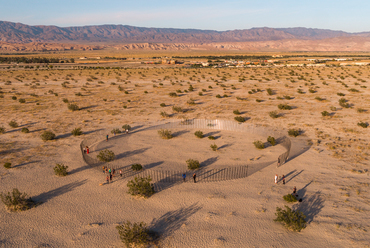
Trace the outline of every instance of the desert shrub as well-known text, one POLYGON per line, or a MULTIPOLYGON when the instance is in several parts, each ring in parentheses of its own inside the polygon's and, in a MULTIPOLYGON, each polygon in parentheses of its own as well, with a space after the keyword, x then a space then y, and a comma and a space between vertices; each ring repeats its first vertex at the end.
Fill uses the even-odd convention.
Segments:
POLYGON ((79 108, 77 104, 68 104, 68 109, 72 111, 76 111, 80 109, 79 108))
POLYGON ((353 92, 358 92, 360 91, 354 88, 350 88, 352 89, 348 89, 348 91, 353 92))
POLYGON ((12 100, 17 100, 17 97, 16 96, 12 96, 12 100))
POLYGON ((0 193, 0 196, 3 203, 4 203, 8 210, 13 211, 21 211, 26 210, 31 208, 34 204, 31 198, 28 197, 26 193, 20 193, 18 189, 14 188, 12 192, 8 192, 7 194, 3 193, 0 193))
POLYGON ((114 134, 115 133, 116 134, 120 134, 121 132, 122 131, 118 128, 115 128, 111 130, 111 133, 114 134))
POLYGON ((199 168, 200 166, 200 164, 198 160, 189 159, 187 160, 186 161, 187 165, 189 170, 194 170, 199 168))
POLYGON ((218 146, 215 144, 212 145, 212 143, 210 146, 213 151, 217 151, 218 146))
POLYGON ((327 111, 323 111, 322 113, 321 111, 322 116, 325 116, 323 117, 328 116, 331 114, 327 111))
POLYGON ((213 140, 215 140, 215 137, 213 136, 208 136, 208 139, 213 140))
POLYGON ((166 104, 165 103, 161 103, 160 106, 162 107, 166 107, 166 104))
POLYGON ((179 113, 183 112, 182 108, 177 106, 173 106, 172 109, 173 111, 179 113))
POLYGON ((3 126, 1 127, 0 128, 0 134, 4 134, 6 131, 6 130, 3 126))
POLYGON ((124 124, 122 127, 123 130, 131 130, 131 126, 127 124, 124 124))
POLYGON ((317 97, 316 95, 315 100, 321 101, 325 100, 324 99, 318 96, 317 97))
POLYGON ((297 202, 297 199, 294 195, 290 194, 286 194, 288 195, 284 195, 283 198, 286 202, 292 203, 293 202, 297 202))
POLYGON ((73 129, 71 133, 72 133, 73 136, 79 136, 83 134, 83 132, 82 132, 80 127, 78 128, 73 129))
POLYGON ((290 230, 299 232, 300 231, 306 227, 306 222, 305 220, 306 216, 301 212, 297 210, 297 211, 292 210, 287 206, 285 206, 286 209, 284 210, 278 207, 276 208, 276 212, 275 214, 277 218, 273 221, 279 222, 285 226, 286 228, 290 230))
POLYGON ((170 131, 167 129, 161 129, 157 131, 159 132, 158 133, 162 139, 171 139, 173 137, 171 131, 170 131))
POLYGON ((128 189, 128 193, 132 195, 136 195, 145 197, 149 197, 155 193, 154 189, 153 184, 150 183, 152 180, 150 176, 146 177, 135 177, 134 180, 130 180, 127 184, 128 189))
POLYGON ((268 142, 273 146, 277 145, 276 144, 276 141, 274 137, 270 136, 268 136, 267 141, 268 142))
POLYGON ((29 129, 27 128, 23 128, 22 127, 21 132, 25 133, 29 133, 29 129))
POLYGON ((123 108, 126 109, 127 107, 127 105, 124 105, 123 108))
POLYGON ((176 89, 176 93, 182 93, 182 92, 179 88, 177 91, 176 89))
POLYGON ((132 170, 137 171, 142 170, 142 165, 140 164, 132 164, 131 167, 132 170))
POLYGON ((196 131, 194 134, 195 136, 199 138, 203 138, 204 136, 202 131, 196 131))
POLYGON ((339 99, 339 104, 340 106, 345 108, 349 108, 350 106, 347 102, 347 100, 343 98, 339 99))
POLYGON ((128 91, 124 91, 125 94, 129 94, 129 92, 128 91))
POLYGON ((284 110, 290 110, 293 108, 287 104, 279 104, 278 107, 279 109, 284 110))
POLYGON ((331 111, 336 111, 338 109, 336 107, 332 106, 330 108, 331 111))
POLYGON ((25 99, 19 99, 20 104, 21 103, 25 103, 26 102, 25 99))
POLYGON ((233 114, 238 115, 240 115, 241 114, 239 110, 235 110, 234 109, 233 114))
POLYGON ((340 96, 345 96, 345 94, 343 93, 338 92, 337 95, 340 96))
POLYGON ((279 113, 278 115, 277 111, 270 111, 269 114, 270 117, 273 118, 278 118, 279 117, 279 113))
POLYGON ((190 85, 188 89, 188 91, 193 91, 194 89, 192 85, 190 85))
POLYGON ((365 128, 367 128, 369 124, 361 121, 362 122, 357 123, 358 126, 365 128))
POLYGON ((63 101, 64 103, 68 103, 69 102, 68 99, 64 98, 63 101))
POLYGON ((303 89, 299 89, 298 88, 297 93, 302 94, 303 94, 305 93, 301 90, 303 89))
POLYGON ((297 137, 300 133, 300 130, 294 129, 289 129, 288 131, 288 135, 291 136, 297 137))
POLYGON ((41 138, 43 141, 52 140, 54 139, 56 135, 52 132, 50 131, 45 131, 41 134, 41 138))
POLYGON ((7 162, 5 163, 4 164, 4 168, 8 169, 11 168, 11 163, 7 162))
POLYGON ((68 172, 67 169, 68 171, 68 166, 66 166, 62 164, 55 164, 57 165, 53 168, 54 170, 55 175, 60 176, 67 176, 68 172))
POLYGON ((78 92, 79 93, 75 93, 76 96, 83 96, 82 93, 78 92))
POLYGON ((107 149, 100 151, 98 155, 97 156, 98 160, 104 162, 109 162, 114 160, 115 159, 115 155, 114 152, 107 149))
POLYGON ((265 147, 263 142, 258 140, 259 141, 254 141, 253 143, 257 149, 264 149, 265 147))
POLYGON ((357 112, 359 113, 363 113, 367 111, 366 110, 361 108, 357 108, 357 112))
POLYGON ((271 88, 267 88, 266 90, 268 95, 273 95, 273 90, 271 88))
POLYGON ((315 93, 316 91, 315 90, 311 88, 312 89, 309 89, 310 94, 311 93, 315 93))
POLYGON ((166 118, 169 117, 169 113, 168 115, 165 111, 161 111, 160 114, 161 116, 166 118))
POLYGON ((245 118, 241 116, 235 116, 234 119, 235 120, 238 122, 242 123, 245 122, 245 118))
POLYGON ((13 120, 8 123, 10 127, 15 128, 19 127, 18 126, 18 123, 14 120, 13 120))
POLYGON ((178 95, 174 92, 170 92, 169 95, 171 97, 177 97, 178 95))
POLYGON ((115 226, 118 231, 121 240, 128 248, 133 247, 138 247, 143 246, 148 244, 150 240, 149 230, 144 222, 131 224, 131 222, 127 221, 121 225, 115 226))
POLYGON ((200 96, 203 96, 203 93, 202 92, 198 92, 199 97, 200 96))
POLYGON ((216 98, 222 98, 222 97, 219 93, 218 95, 217 93, 216 98))
POLYGON ((283 97, 287 100, 290 100, 292 98, 288 95, 284 95, 283 97))
POLYGON ((191 99, 187 101, 187 104, 191 105, 195 105, 196 104, 194 100, 192 99, 191 99))

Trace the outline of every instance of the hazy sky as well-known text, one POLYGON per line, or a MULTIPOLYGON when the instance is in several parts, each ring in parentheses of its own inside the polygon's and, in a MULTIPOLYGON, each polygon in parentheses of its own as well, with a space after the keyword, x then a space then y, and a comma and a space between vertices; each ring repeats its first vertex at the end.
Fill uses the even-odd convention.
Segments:
POLYGON ((312 0, 308 1, 302 0, 215 0, 211 1, 191 0, 182 1, 176 0, 133 0, 129 1, 123 0, 109 1, 105 0, 15 0, 0 0, 0 20, 35 25, 80 26, 85 25, 118 24, 146 27, 188 28, 220 30, 248 29, 254 27, 303 27, 339 30, 353 32, 370 31, 370 0, 312 0))

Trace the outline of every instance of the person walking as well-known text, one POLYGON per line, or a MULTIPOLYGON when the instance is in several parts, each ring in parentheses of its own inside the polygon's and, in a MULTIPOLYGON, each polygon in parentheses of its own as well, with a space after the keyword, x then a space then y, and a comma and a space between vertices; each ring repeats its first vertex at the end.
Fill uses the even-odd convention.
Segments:
POLYGON ((285 186, 285 175, 282 175, 283 186, 284 184, 285 186))
POLYGON ((295 195, 293 196, 298 197, 297 192, 296 186, 294 186, 292 195, 295 195))
POLYGON ((194 173, 193 176, 194 183, 196 183, 196 173, 194 173))
POLYGON ((279 183, 278 182, 278 175, 276 173, 275 178, 275 184, 279 183))
POLYGON ((184 183, 186 180, 186 174, 184 173, 182 176, 183 178, 184 183))
POLYGON ((86 153, 89 154, 89 149, 86 145, 86 153))
POLYGON ((107 133, 106 137, 106 141, 108 141, 109 135, 107 133))
POLYGON ((107 184, 109 184, 109 178, 108 174, 106 178, 107 184))
POLYGON ((119 171, 120 177, 122 177, 122 170, 119 171))

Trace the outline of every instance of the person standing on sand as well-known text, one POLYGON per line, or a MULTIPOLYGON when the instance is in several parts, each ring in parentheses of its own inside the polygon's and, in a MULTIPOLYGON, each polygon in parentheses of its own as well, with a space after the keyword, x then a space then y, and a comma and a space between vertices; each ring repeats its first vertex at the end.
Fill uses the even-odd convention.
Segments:
POLYGON ((285 185, 285 175, 282 176, 283 185, 285 185))
POLYGON ((108 170, 109 174, 111 174, 111 169, 108 170))
POLYGON ((85 155, 86 151, 86 147, 83 148, 83 152, 85 155))
POLYGON ((89 149, 86 145, 86 153, 89 154, 89 149))
POLYGON ((108 174, 106 178, 107 184, 109 184, 109 178, 108 174))
POLYGON ((103 166, 102 169, 103 169, 103 173, 105 173, 105 166, 103 166))
POLYGON ((107 133, 106 137, 106 141, 108 141, 109 135, 107 133))
POLYGON ((108 171, 108 168, 106 166, 105 168, 105 172, 107 175, 108 171))
POLYGON ((122 177, 122 170, 119 171, 120 177, 122 177))
POLYGON ((184 173, 182 176, 183 178, 184 183, 186 180, 186 174, 184 173))
POLYGON ((196 183, 196 173, 193 174, 194 183, 196 183))
POLYGON ((275 178, 275 184, 279 183, 278 182, 278 175, 276 173, 275 178))
POLYGON ((127 130, 126 128, 126 134, 130 133, 129 132, 128 128, 127 130))
POLYGON ((277 167, 281 166, 280 165, 280 157, 278 157, 277 167))
POLYGON ((112 174, 110 174, 110 181, 112 181, 113 177, 112 178, 112 174))

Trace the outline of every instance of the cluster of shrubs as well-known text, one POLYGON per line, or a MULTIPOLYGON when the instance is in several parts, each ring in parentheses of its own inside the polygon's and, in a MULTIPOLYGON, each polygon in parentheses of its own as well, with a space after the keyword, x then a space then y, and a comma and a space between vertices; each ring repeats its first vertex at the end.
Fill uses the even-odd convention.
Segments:
POLYGON ((153 184, 150 183, 152 180, 150 176, 146 177, 136 177, 132 180, 130 180, 127 184, 128 189, 128 193, 135 196, 141 196, 146 198, 149 197, 155 193, 153 184))
POLYGON ((300 135, 301 131, 297 129, 289 129, 288 131, 288 135, 291 136, 296 137, 300 135))
POLYGON ((172 131, 170 131, 167 129, 160 129, 159 131, 158 129, 158 133, 162 139, 169 139, 173 138, 173 136, 171 132, 172 131))
POLYGON ((54 170, 55 175, 60 176, 67 176, 68 174, 68 166, 66 166, 62 164, 55 164, 57 165, 53 168, 54 170))
POLYGON ((116 226, 116 228, 120 237, 121 241, 127 246, 125 247, 143 247, 148 245, 156 239, 158 235, 154 232, 150 230, 144 222, 136 223, 132 223, 128 221, 127 221, 121 225, 116 226))
POLYGON ((30 197, 28 197, 26 193, 22 193, 16 188, 14 188, 12 192, 8 192, 7 194, 3 193, 0 193, 0 197, 2 201, 5 205, 8 210, 13 212, 16 211, 22 211, 27 210, 34 206, 35 204, 30 197))
POLYGON ((102 162, 109 162, 114 160, 115 159, 115 155, 114 152, 107 149, 100 151, 98 155, 97 154, 97 159, 102 162))
POLYGON ((186 159, 187 166, 189 170, 194 170, 199 168, 200 166, 200 164, 198 160, 188 159, 187 161, 186 159))

